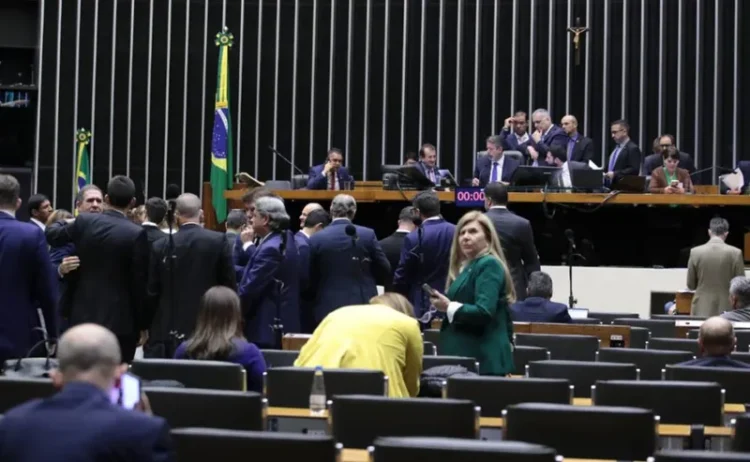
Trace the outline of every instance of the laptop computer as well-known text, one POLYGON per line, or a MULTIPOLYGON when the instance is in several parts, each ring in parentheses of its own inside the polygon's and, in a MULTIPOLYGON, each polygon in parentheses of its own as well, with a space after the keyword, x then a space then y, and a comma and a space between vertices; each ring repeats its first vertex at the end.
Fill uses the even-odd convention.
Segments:
POLYGON ((602 170, 580 169, 574 169, 570 171, 572 189, 580 191, 590 191, 601 190, 603 187, 603 174, 602 170))
POLYGON ((613 182, 611 189, 619 191, 622 193, 632 193, 643 194, 646 190, 647 183, 646 182, 646 177, 635 175, 626 175, 621 177, 616 181, 613 182))

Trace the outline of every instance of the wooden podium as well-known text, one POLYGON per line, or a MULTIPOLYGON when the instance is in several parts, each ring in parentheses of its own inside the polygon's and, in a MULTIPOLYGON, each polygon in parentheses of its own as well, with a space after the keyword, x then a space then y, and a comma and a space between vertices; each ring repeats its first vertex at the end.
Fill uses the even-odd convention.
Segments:
POLYGON ((693 291, 681 291, 676 293, 675 297, 676 303, 676 314, 685 315, 690 315, 691 311, 691 306, 694 293, 693 291))

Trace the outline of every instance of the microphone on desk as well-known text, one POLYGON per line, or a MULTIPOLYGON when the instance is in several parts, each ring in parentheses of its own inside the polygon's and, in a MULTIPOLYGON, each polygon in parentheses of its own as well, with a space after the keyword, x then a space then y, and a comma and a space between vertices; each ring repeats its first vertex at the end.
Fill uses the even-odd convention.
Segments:
POLYGON ((267 147, 276 155, 281 158, 292 167, 300 174, 304 175, 305 173, 300 169, 291 161, 272 146, 270 145, 267 147))

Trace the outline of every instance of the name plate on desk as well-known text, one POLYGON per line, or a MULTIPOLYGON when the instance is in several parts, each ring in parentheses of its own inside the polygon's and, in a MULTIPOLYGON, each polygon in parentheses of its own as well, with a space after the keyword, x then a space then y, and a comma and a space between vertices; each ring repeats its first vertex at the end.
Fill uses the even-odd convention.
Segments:
POLYGON ((485 196, 483 188, 477 187, 459 187, 455 189, 455 203, 456 207, 462 207, 471 208, 484 207, 485 201, 485 196))

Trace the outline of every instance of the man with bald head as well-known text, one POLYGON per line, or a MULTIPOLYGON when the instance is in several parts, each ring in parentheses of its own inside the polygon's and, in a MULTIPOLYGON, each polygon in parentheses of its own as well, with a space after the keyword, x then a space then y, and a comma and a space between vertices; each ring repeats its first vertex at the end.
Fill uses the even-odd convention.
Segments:
POLYGON ((594 150, 593 143, 591 139, 582 135, 578 131, 578 122, 574 115, 567 115, 562 118, 561 123, 562 128, 568 138, 566 146, 567 152, 567 159, 570 161, 588 163, 593 157, 594 150))
POLYGON ((148 289, 150 301, 155 312, 154 321, 150 329, 149 342, 144 349, 144 354, 149 357, 171 357, 179 343, 179 336, 189 336, 193 331, 198 314, 200 299, 209 288, 219 284, 236 289, 236 277, 231 255, 231 250, 226 244, 224 234, 203 228, 200 224, 203 213, 200 199, 194 194, 186 193, 179 196, 176 201, 175 220, 179 228, 178 232, 155 243, 151 253, 148 289))
POLYGON ((121 355, 118 340, 112 332, 96 324, 81 324, 70 329, 61 337, 58 348, 59 369, 52 371, 53 384, 62 390, 49 398, 32 400, 8 411, 0 422, 0 460, 21 462, 32 461, 64 461, 73 460, 102 462, 106 461, 137 460, 165 462, 174 460, 168 425, 163 418, 151 416, 146 402, 139 403, 134 410, 126 410, 113 403, 113 392, 120 377, 127 367, 121 364, 121 355))
POLYGON ((305 221, 308 215, 314 210, 323 209, 322 205, 315 202, 311 202, 306 205, 303 209, 299 217, 300 229, 304 228, 305 221))
POLYGON ((541 108, 534 111, 532 116, 533 125, 535 130, 531 136, 531 144, 527 149, 531 161, 534 166, 540 165, 541 166, 545 165, 545 158, 547 153, 553 145, 566 145, 568 138, 563 130, 559 127, 553 124, 549 111, 545 109, 541 108))
POLYGON ((730 355, 735 349, 737 342, 731 322, 718 316, 714 316, 705 320, 701 326, 698 340, 701 357, 696 359, 678 364, 680 366, 735 368, 747 369, 750 368, 750 364, 745 363, 731 358, 730 355))

